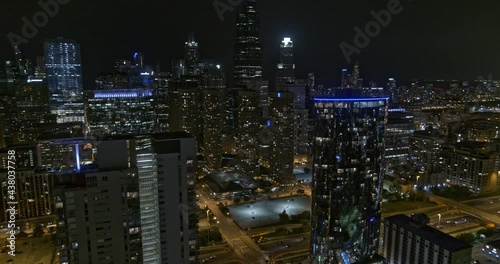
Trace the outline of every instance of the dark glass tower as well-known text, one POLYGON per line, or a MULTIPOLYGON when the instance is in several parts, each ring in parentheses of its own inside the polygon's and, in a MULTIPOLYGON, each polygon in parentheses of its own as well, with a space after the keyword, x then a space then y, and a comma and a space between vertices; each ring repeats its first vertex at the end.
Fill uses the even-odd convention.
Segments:
POLYGON ((256 142, 258 129, 253 128, 258 125, 258 117, 266 115, 267 101, 267 95, 268 84, 262 80, 262 52, 260 43, 259 20, 256 10, 256 0, 244 0, 242 4, 242 11, 237 15, 236 22, 236 42, 234 50, 234 60, 233 85, 228 88, 228 103, 226 115, 228 132, 226 137, 225 144, 228 148, 232 148, 232 152, 236 152, 243 157, 244 162, 241 167, 248 167, 252 175, 255 171, 255 159, 259 159, 257 155, 242 152, 253 152, 242 149, 246 142, 237 142, 243 139, 242 135, 249 140, 256 142), (251 91, 257 93, 257 102, 252 94, 251 100, 240 106, 241 99, 246 100, 249 93, 245 93, 243 97, 239 96, 241 91, 251 91), (245 124, 246 120, 239 120, 239 117, 249 116, 253 117, 255 113, 259 113, 255 124, 254 119, 250 120, 251 125, 245 124), (251 162, 246 159, 252 157, 251 162))
POLYGON ((381 190, 383 173, 384 141, 384 132, 387 121, 388 98, 375 98, 361 97, 359 90, 347 89, 338 92, 333 98, 314 98, 315 122, 313 149, 313 161, 314 165, 312 186, 311 255, 313 263, 357 263, 377 253, 379 241, 381 190))
POLYGON ((236 40, 234 62, 234 87, 239 88, 248 88, 250 84, 253 80, 260 80, 262 77, 262 53, 259 34, 259 19, 256 10, 256 0, 243 0, 243 10, 237 17, 236 40))

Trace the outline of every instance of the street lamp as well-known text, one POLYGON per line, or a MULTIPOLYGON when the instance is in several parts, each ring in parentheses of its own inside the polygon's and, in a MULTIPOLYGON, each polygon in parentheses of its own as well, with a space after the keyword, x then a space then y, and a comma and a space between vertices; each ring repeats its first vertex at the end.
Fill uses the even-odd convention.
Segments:
POLYGON ((440 225, 441 215, 442 214, 438 214, 438 225, 440 225))
POLYGON ((209 238, 211 226, 209 216, 209 211, 207 208, 207 219, 209 227, 208 229, 207 236, 207 246, 209 243, 209 238))

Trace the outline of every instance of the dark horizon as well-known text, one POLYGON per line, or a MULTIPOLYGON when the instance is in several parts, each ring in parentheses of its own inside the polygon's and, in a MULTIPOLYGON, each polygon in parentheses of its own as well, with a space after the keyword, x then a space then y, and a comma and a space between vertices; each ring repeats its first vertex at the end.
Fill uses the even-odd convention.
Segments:
MULTIPOLYGON (((48 38, 63 37, 77 40, 81 47, 84 89, 92 88, 95 77, 101 72, 111 72, 114 59, 131 59, 133 52, 144 52, 146 63, 154 66, 159 63, 162 71, 170 71, 172 59, 182 58, 184 43, 192 31, 199 43, 201 58, 220 61, 227 75, 231 78, 235 37, 235 17, 241 6, 223 14, 224 20, 220 20, 212 1, 171 1, 167 3, 157 3, 153 1, 134 2, 110 1, 91 6, 86 1, 70 0, 64 5, 59 5, 60 9, 27 44, 21 44, 20 48, 28 59, 43 54, 43 41, 48 38)), ((469 80, 500 76, 500 52, 497 47, 500 43, 500 36, 495 29, 500 28, 500 19, 494 13, 500 5, 493 1, 459 3, 446 0, 437 2, 425 1, 401 1, 402 12, 392 16, 391 22, 357 55, 353 56, 353 61, 360 61, 361 75, 366 82, 374 80, 380 87, 389 76, 399 80, 422 79, 446 79, 469 80)), ((315 73, 317 79, 339 82, 341 68, 351 68, 354 63, 348 64, 339 46, 342 41, 353 45, 356 26, 361 28, 374 19, 370 12, 387 9, 388 0, 365 3, 360 0, 348 2, 334 2, 322 0, 315 4, 296 0, 280 1, 256 1, 260 19, 261 41, 264 54, 264 79, 274 80, 275 66, 279 59, 279 44, 283 37, 291 37, 295 46, 295 58, 297 78, 305 78, 309 72, 315 73)), ((21 18, 25 16, 31 21, 34 13, 43 10, 38 4, 26 0, 4 3, 7 12, 0 20, 5 26, 0 35, 0 58, 13 59, 13 51, 6 36, 11 32, 20 35, 23 24, 21 18)))

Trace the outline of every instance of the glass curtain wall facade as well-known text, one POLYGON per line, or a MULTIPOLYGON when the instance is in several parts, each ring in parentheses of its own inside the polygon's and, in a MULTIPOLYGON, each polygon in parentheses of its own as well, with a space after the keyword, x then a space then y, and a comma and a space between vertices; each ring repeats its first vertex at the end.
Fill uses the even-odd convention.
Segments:
POLYGON ((51 113, 57 115, 57 123, 84 122, 83 90, 80 51, 80 46, 75 40, 71 40, 59 38, 58 39, 46 40, 44 44, 44 50, 46 74, 50 93, 50 97, 51 113))
POLYGON ((384 136, 387 119, 388 98, 359 98, 351 95, 346 97, 314 98, 315 120, 313 151, 313 164, 311 236, 311 256, 313 263, 356 263, 377 253, 379 241, 381 190, 383 175, 384 136))

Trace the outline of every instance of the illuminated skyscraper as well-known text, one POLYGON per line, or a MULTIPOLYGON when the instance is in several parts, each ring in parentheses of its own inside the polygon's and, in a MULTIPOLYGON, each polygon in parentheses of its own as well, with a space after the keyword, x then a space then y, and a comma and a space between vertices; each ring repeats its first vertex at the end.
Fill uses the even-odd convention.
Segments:
POLYGON ((203 125, 204 159, 208 168, 215 171, 221 168, 222 156, 223 149, 222 146, 223 142, 224 120, 225 118, 224 89, 205 89, 203 92, 203 97, 202 101, 203 107, 202 116, 203 114, 203 125))
POLYGON ((277 66, 276 81, 276 88, 278 91, 278 86, 285 84, 294 83, 295 81, 295 66, 294 62, 293 43, 291 38, 284 38, 281 43, 280 50, 280 62, 277 66))
POLYGON ((259 175, 260 169, 258 147, 258 134, 260 125, 259 123, 260 113, 258 105, 260 97, 258 91, 239 91, 237 98, 239 107, 238 110, 238 117, 239 115, 236 137, 236 147, 239 158, 241 169, 250 176, 253 177, 259 175))
POLYGON ((186 64, 186 74, 189 75, 198 75, 199 73, 198 62, 199 64, 199 56, 198 43, 194 40, 194 36, 190 35, 188 40, 185 44, 184 51, 184 60, 186 64))
POLYGON ((49 92, 46 79, 30 76, 26 79, 18 82, 15 93, 16 101, 15 115, 16 119, 16 143, 20 144, 33 143, 37 137, 51 126, 55 125, 55 120, 54 115, 50 115, 49 104, 49 92))
POLYGON ((294 93, 290 92, 276 92, 270 94, 270 128, 272 132, 272 138, 270 158, 270 175, 274 180, 282 182, 290 181, 293 176, 294 148, 294 128, 295 124, 294 99, 294 93))
POLYGON ((252 90, 260 93, 260 103, 258 99, 257 105, 251 107, 258 111, 260 116, 266 116, 267 112, 266 109, 267 105, 263 106, 262 104, 267 102, 268 83, 262 80, 262 67, 263 61, 260 40, 259 18, 256 11, 256 0, 244 0, 242 4, 242 12, 237 15, 236 22, 236 42, 234 50, 234 67, 233 76, 234 78, 232 86, 228 87, 228 93, 226 117, 228 130, 225 145, 229 147, 234 146, 237 142, 235 131, 239 130, 239 116, 240 110, 238 96, 239 91, 245 91, 252 90))
POLYGON ((80 45, 74 40, 59 38, 56 39, 46 40, 44 44, 44 49, 45 65, 49 89, 51 96, 50 101, 52 113, 57 115, 57 123, 84 122, 83 87, 82 86, 82 74, 80 54, 80 45))
POLYGON ((363 81, 361 77, 360 72, 359 62, 357 62, 354 66, 351 78, 352 78, 351 80, 353 88, 362 88, 363 86, 363 81))
POLYGON ((239 88, 244 88, 248 87, 250 81, 262 78, 262 53, 259 34, 259 18, 256 11, 256 0, 244 0, 242 5, 244 10, 237 16, 236 40, 234 62, 234 87, 239 88))
POLYGON ((339 91, 333 98, 314 98, 316 111, 313 148, 313 161, 311 237, 311 256, 314 263, 357 263, 377 253, 379 243, 381 191, 383 172, 384 142, 384 134, 387 118, 388 98, 366 98, 360 97, 359 90, 348 89, 339 91))
POLYGON ((391 96, 391 105, 398 105, 402 102, 403 96, 403 95, 400 89, 398 89, 397 85, 397 81, 393 78, 389 78, 387 84, 387 90, 388 92, 391 96))
POLYGON ((208 89, 217 89, 226 90, 226 76, 223 69, 221 65, 213 61, 209 60, 200 60, 200 63, 198 64, 199 76, 200 79, 199 88, 203 90, 208 89))
POLYGON ((14 65, 12 61, 0 61, 0 116, 0 149, 6 146, 15 144, 15 134, 16 128, 15 119, 15 115, 12 114, 12 110, 15 109, 15 83, 14 65))
POLYGON ((342 69, 341 87, 342 88, 351 88, 350 78, 350 74, 348 73, 348 69, 342 69))
POLYGON ((109 135, 142 134, 149 133, 153 133, 155 128, 156 114, 154 107, 154 95, 152 89, 114 89, 112 90, 98 90, 86 91, 87 125, 90 133, 96 136, 109 135))
POLYGON ((160 72, 155 72, 154 79, 155 79, 154 84, 155 90, 154 88, 155 96, 155 107, 154 107, 156 114, 156 118, 155 131, 158 133, 162 133, 169 132, 169 109, 170 107, 168 99, 168 89, 169 89, 168 85, 171 78, 169 73, 160 72))
POLYGON ((203 141, 202 134, 202 118, 200 113, 201 105, 201 92, 199 88, 199 81, 195 78, 183 78, 179 80, 169 80, 169 87, 169 123, 170 131, 174 132, 179 131, 184 131, 190 133, 196 140, 201 145, 203 141))
POLYGON ((175 79, 180 79, 182 75, 185 75, 185 66, 186 68, 185 61, 182 59, 172 60, 172 77, 175 79))

